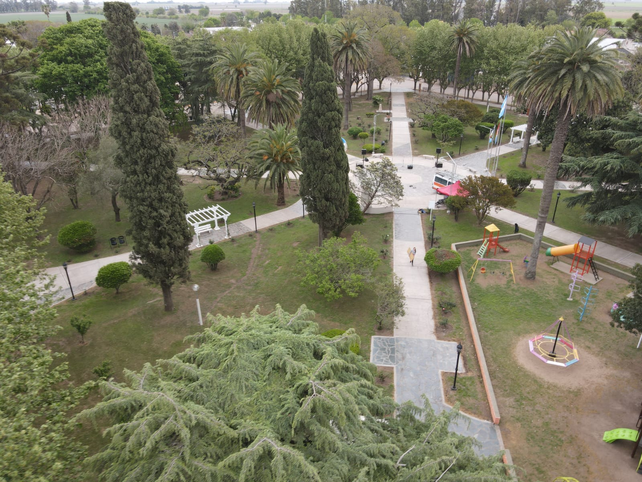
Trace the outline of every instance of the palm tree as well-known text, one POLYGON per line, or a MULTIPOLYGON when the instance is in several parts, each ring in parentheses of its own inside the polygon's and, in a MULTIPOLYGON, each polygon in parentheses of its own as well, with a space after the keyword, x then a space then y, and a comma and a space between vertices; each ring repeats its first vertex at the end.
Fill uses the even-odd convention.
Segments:
POLYGON ((229 103, 233 103, 237 110, 238 116, 238 124, 244 136, 245 134, 245 113, 240 101, 243 89, 244 80, 253 62, 257 59, 257 55, 249 50, 246 44, 234 44, 224 47, 213 65, 212 64, 211 70, 218 84, 219 90, 223 98, 229 103))
POLYGON ((336 30, 331 33, 331 47, 333 51, 334 65, 335 71, 343 69, 344 86, 343 90, 344 106, 344 123, 343 130, 348 129, 349 125, 349 116, 351 93, 352 75, 353 71, 358 71, 364 69, 367 65, 369 53, 367 34, 366 30, 358 26, 356 22, 350 21, 344 21, 339 24, 336 30))
POLYGON ((563 152, 571 120, 579 112, 591 117, 603 113, 623 92, 622 82, 617 68, 617 53, 613 50, 606 50, 601 47, 593 29, 583 28, 569 32, 560 31, 550 38, 541 50, 535 52, 530 72, 518 71, 512 83, 517 87, 516 98, 517 102, 525 102, 528 108, 548 112, 557 107, 558 111, 554 136, 547 166, 530 261, 525 275, 527 279, 535 279, 538 256, 551 201, 559 165, 563 152))
POLYGON ((272 129, 278 122, 292 127, 300 109, 300 103, 299 98, 300 86, 298 81, 289 75, 285 64, 279 64, 278 60, 265 60, 250 69, 247 77, 244 82, 244 88, 241 97, 242 108, 248 109, 248 119, 262 123, 272 129))
POLYGON ((454 79, 454 91, 455 99, 458 99, 458 90, 457 88, 462 54, 470 57, 474 54, 478 41, 479 28, 477 24, 472 22, 468 19, 465 19, 453 26, 451 44, 452 49, 456 51, 456 63, 454 79))
POLYGON ((301 172, 300 160, 301 154, 298 144, 298 138, 294 130, 283 124, 277 124, 272 130, 264 129, 255 133, 250 143, 250 156, 257 161, 256 171, 258 184, 263 175, 268 174, 263 185, 277 190, 277 206, 285 206, 285 184, 289 184, 289 177, 291 173, 297 174, 301 172))

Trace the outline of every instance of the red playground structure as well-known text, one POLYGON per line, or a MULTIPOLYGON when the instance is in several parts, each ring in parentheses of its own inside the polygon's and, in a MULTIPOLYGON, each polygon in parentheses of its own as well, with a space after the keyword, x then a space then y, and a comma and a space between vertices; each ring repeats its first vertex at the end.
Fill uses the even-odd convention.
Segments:
POLYGON ((599 278, 593 260, 594 254, 596 249, 597 241, 586 236, 581 236, 577 243, 570 245, 548 248, 546 252, 546 256, 556 256, 573 255, 572 265, 571 263, 570 273, 577 271, 582 275, 586 274, 591 269, 597 282, 599 278))
POLYGON ((484 255, 492 251, 495 256, 498 247, 504 252, 509 252, 509 249, 505 248, 499 244, 498 240, 499 236, 500 230, 496 225, 492 224, 485 227, 484 232, 484 236, 482 246, 486 246, 485 252, 479 256, 484 258, 484 255))

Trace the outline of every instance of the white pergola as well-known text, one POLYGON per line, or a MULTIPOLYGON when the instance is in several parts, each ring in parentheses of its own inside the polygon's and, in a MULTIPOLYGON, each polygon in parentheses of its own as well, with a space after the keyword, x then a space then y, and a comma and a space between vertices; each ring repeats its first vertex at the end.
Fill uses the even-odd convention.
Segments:
POLYGON ((197 240, 196 246, 200 248, 200 234, 207 232, 212 230, 211 222, 214 221, 214 230, 220 230, 219 223, 218 225, 219 220, 223 220, 225 228, 225 238, 229 238, 229 232, 227 224, 227 219, 230 215, 230 212, 218 205, 214 205, 190 212, 185 216, 188 222, 194 229, 197 240))
POLYGON ((516 126, 510 128, 511 132, 510 143, 512 143, 514 135, 516 132, 520 134, 520 140, 522 140, 527 127, 527 123, 522 125, 516 126))

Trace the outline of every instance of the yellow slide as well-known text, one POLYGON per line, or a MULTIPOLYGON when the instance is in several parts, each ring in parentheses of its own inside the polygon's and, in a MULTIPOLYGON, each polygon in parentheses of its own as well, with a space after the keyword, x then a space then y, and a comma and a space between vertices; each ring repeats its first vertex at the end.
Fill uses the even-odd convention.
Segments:
POLYGON ((579 243, 575 244, 549 248, 545 251, 547 256, 554 256, 554 257, 567 255, 572 254, 579 252, 580 248, 579 243))

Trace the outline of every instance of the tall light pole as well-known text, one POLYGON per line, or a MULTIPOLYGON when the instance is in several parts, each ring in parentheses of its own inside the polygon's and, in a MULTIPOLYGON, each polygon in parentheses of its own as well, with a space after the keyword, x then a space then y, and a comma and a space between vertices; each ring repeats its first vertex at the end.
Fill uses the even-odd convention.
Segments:
POLYGON ((63 262, 63 267, 65 271, 69 286, 72 296, 72 300, 75 300, 75 297, 70 279, 68 272, 68 266, 66 262, 63 262))
POLYGON ((558 191, 557 196, 554 212, 551 223, 554 224, 555 224, 555 217, 559 201, 561 194, 562 193, 558 191))
POLYGON ((374 118, 373 136, 373 140, 372 153, 374 157, 375 151, 375 145, 376 127, 376 119, 378 115, 382 115, 384 113, 375 113, 374 118))
POLYGON ((457 346, 457 356, 455 372, 453 387, 452 386, 451 390, 457 390, 456 385, 458 369, 458 366, 461 352, 463 348, 460 342, 457 346))
POLYGON ((434 240, 435 225, 436 217, 433 213, 432 216, 432 226, 431 239, 431 243, 430 247, 431 249, 433 248, 434 240))
POLYGON ((202 316, 198 294, 199 286, 198 284, 194 284, 192 288, 193 290, 196 294, 196 299, 197 309, 199 321, 199 325, 202 326, 203 324, 202 316))
POLYGON ((460 136, 459 155, 458 153, 459 157, 461 154, 462 143, 463 141, 464 136, 463 132, 460 136))
POLYGON ((257 203, 253 202, 253 210, 255 225, 255 233, 258 233, 257 225, 256 212, 256 204, 257 203))

